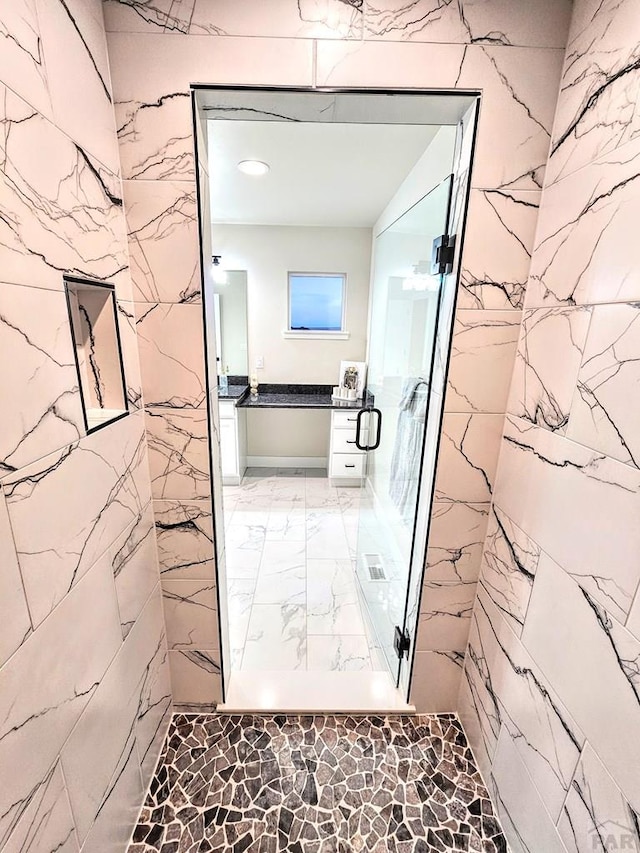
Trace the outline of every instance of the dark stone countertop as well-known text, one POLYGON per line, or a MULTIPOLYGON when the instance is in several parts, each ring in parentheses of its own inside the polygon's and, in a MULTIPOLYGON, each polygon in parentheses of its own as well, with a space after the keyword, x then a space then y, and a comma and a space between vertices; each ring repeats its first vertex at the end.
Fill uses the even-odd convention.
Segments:
POLYGON ((365 394, 365 399, 351 402, 343 401, 333 401, 332 396, 332 386, 318 385, 276 384, 265 384, 260 384, 257 396, 249 393, 236 404, 240 408, 289 408, 318 409, 336 409, 359 410, 372 403, 373 399, 370 394, 365 394))
POLYGON ((223 392, 218 385, 218 398, 221 400, 239 400, 244 394, 248 392, 249 388, 248 384, 237 385, 233 384, 229 384, 226 392, 223 392))

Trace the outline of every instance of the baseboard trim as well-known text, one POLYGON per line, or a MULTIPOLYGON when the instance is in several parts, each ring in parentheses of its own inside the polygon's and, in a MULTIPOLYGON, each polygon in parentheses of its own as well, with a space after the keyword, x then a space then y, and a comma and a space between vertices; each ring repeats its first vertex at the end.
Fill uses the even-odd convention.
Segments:
POLYGON ((316 469, 323 468, 327 468, 328 461, 327 457, 279 457, 247 456, 247 463, 248 467, 285 468, 312 468, 316 469))

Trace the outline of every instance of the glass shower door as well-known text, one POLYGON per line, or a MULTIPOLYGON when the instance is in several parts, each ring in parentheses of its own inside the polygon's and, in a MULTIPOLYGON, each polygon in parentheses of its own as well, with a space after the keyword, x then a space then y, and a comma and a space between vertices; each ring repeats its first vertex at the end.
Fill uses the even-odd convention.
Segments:
POLYGON ((388 668, 398 684, 401 660, 395 647, 405 632, 406 607, 418 506, 419 486, 424 464, 433 465, 435 460, 423 460, 427 415, 443 276, 430 274, 432 242, 447 231, 452 179, 447 178, 375 238, 373 258, 373 278, 368 377, 368 387, 375 397, 373 404, 380 414, 370 413, 364 420, 370 419, 368 435, 375 433, 380 425, 380 443, 376 449, 367 451, 361 494, 355 571, 361 596, 374 640, 380 669, 388 668))

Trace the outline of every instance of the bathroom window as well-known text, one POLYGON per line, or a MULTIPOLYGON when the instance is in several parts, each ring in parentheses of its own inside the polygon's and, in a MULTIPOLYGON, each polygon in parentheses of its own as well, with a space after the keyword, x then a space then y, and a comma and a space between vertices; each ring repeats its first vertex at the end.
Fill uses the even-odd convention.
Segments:
POLYGON ((321 273, 289 272, 288 277, 288 291, 289 317, 287 337, 348 337, 344 327, 345 317, 346 275, 339 273, 321 273))
POLYGON ((76 278, 65 277, 64 281, 72 336, 75 352, 80 392, 86 429, 88 434, 128 414, 128 408, 114 285, 98 283, 76 278))

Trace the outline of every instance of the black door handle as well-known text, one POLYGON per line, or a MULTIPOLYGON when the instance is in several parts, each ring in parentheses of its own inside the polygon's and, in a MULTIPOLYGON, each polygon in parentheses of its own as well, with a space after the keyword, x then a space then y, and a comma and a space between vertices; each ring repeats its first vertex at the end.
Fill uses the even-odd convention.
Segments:
POLYGON ((366 451, 368 449, 366 445, 362 445, 360 442, 361 429, 362 417, 369 411, 366 409, 362 409, 357 413, 356 424, 356 434, 355 441, 356 447, 360 450, 366 451))
POLYGON ((377 449, 379 447, 381 438, 382 414, 378 408, 370 407, 370 408, 359 410, 357 418, 355 444, 358 449, 368 451, 377 449), (362 417, 366 414, 370 415, 374 413, 378 416, 375 442, 371 445, 362 445, 360 442, 362 417))
POLYGON ((371 413, 376 413, 378 417, 377 424, 377 428, 375 441, 373 445, 367 446, 367 450, 374 450, 378 448, 380 444, 381 438, 382 419, 382 415, 381 411, 377 408, 372 407, 370 410, 371 413))

